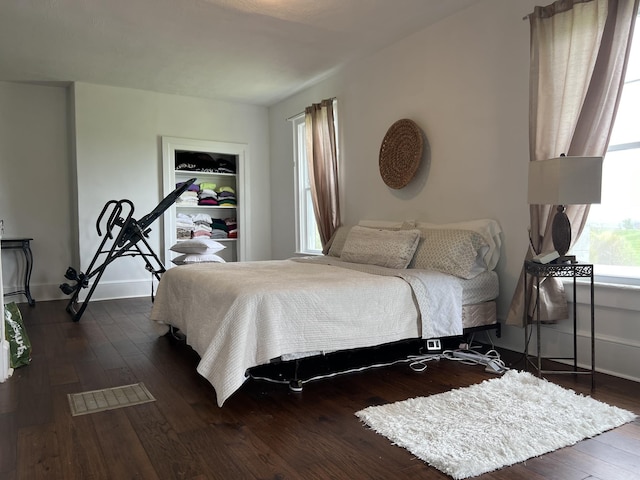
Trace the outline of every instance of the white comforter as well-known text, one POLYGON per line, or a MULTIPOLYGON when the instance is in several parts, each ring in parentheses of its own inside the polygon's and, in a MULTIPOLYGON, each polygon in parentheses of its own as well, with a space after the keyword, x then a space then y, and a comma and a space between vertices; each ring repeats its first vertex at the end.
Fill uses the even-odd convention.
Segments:
POLYGON ((214 385, 219 406, 245 382, 247 369, 270 361, 283 355, 304 352, 341 350, 377 345, 409 338, 431 338, 461 334, 462 287, 459 279, 441 273, 423 270, 393 270, 381 267, 352 264, 325 257, 314 259, 198 264, 172 268, 162 275, 150 319, 160 325, 159 333, 165 333, 169 324, 178 328, 187 336, 187 341, 202 358, 196 370, 214 385))

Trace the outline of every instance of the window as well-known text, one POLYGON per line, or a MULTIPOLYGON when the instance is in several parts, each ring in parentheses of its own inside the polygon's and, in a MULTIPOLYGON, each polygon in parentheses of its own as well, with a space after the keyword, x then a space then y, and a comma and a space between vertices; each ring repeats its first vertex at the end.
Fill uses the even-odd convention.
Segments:
POLYGON ((322 246, 318 230, 313 207, 306 152, 305 116, 302 114, 292 120, 293 127, 294 147, 295 176, 296 188, 295 200, 296 216, 296 252, 307 254, 320 254, 322 251, 322 246))
POLYGON ((609 146, 603 165, 602 195, 601 204, 592 205, 583 233, 573 249, 573 253, 581 260, 594 264, 596 276, 601 280, 615 283, 640 284, 640 86, 640 37, 634 35, 624 86, 609 146))

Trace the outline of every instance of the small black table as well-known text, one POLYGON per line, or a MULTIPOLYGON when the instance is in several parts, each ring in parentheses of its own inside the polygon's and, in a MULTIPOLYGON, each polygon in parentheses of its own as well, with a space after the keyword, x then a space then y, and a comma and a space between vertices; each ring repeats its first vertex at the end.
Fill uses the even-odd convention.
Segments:
MULTIPOLYGON (((528 260, 524 262, 525 277, 524 282, 525 299, 527 288, 527 274, 533 277, 537 291, 540 292, 540 280, 547 277, 573 278, 573 357, 544 357, 550 360, 573 360, 573 370, 542 370, 541 341, 541 328, 539 295, 536 295, 535 309, 536 315, 534 320, 536 331, 537 348, 536 363, 531 362, 529 358, 528 349, 529 328, 534 328, 526 322, 525 327, 525 351, 526 361, 534 367, 540 377, 544 374, 557 374, 562 373, 585 374, 591 375, 591 389, 595 390, 595 326, 594 303, 594 268, 593 264, 577 263, 554 263, 542 264, 528 260), (578 371, 577 360, 577 293, 576 278, 588 278, 590 282, 590 330, 591 364, 590 369, 585 371, 578 371)), ((525 302, 526 312, 530 311, 526 301, 525 302)))
POLYGON ((4 293, 4 297, 23 294, 25 295, 30 306, 35 306, 35 299, 32 298, 30 291, 30 280, 33 267, 33 257, 30 246, 30 242, 33 238, 21 237, 5 237, 0 240, 2 250, 15 249, 20 249, 24 255, 26 263, 24 281, 24 289, 15 291, 4 293))

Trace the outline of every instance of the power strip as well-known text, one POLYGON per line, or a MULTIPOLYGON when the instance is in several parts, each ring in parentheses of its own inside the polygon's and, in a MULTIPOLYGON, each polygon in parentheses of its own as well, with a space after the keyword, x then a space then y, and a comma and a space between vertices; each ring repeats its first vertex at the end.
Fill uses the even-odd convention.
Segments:
POLYGON ((482 361, 485 357, 482 355, 477 353, 473 353, 461 351, 453 351, 452 354, 453 357, 474 361, 479 363, 483 363, 482 361))
POLYGON ((484 355, 479 353, 455 350, 450 354, 454 358, 482 365, 485 365, 485 372, 491 373, 502 374, 508 369, 501 360, 484 355))
POLYGON ((504 373, 506 370, 505 366, 501 365, 498 361, 494 360, 490 360, 486 365, 485 370, 485 372, 489 373, 493 373, 500 374, 504 373))

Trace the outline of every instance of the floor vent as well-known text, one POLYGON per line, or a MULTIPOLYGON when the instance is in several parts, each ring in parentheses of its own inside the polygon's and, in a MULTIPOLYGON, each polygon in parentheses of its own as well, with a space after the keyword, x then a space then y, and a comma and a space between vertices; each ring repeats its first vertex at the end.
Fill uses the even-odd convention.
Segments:
POLYGON ((73 416, 81 415, 131 406, 154 401, 156 400, 142 383, 128 385, 72 394, 68 394, 69 405, 73 416))

